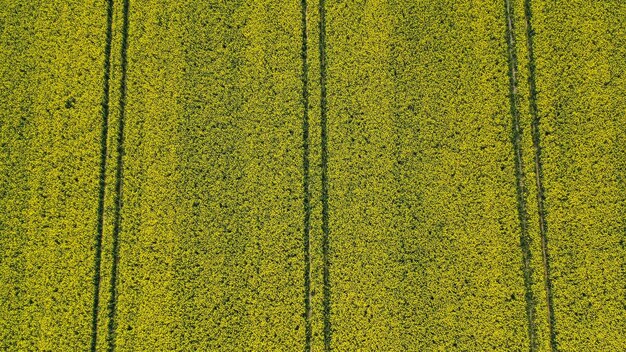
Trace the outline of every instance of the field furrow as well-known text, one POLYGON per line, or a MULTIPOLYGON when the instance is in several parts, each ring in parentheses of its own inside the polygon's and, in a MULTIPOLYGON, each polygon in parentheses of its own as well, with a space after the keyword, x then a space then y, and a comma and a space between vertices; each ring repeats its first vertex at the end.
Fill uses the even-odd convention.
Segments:
POLYGON ((100 158, 98 192, 98 198, 94 255, 93 292, 90 351, 95 351, 97 346, 98 336, 98 318, 100 314, 100 291, 103 286, 101 278, 104 229, 105 198, 107 161, 109 151, 108 146, 109 130, 111 83, 111 58, 113 34, 113 18, 114 10, 113 1, 109 0, 106 4, 106 30, 104 50, 103 84, 102 97, 102 115, 100 139, 100 158))
POLYGON ((519 86, 524 83, 519 81, 520 77, 519 71, 518 52, 516 33, 517 20, 513 1, 505 0, 505 8, 507 28, 506 33, 508 50, 509 74, 509 95, 512 126, 512 141, 514 152, 517 204, 520 227, 520 244, 523 260, 523 269, 526 306, 526 314, 528 322, 528 334, 530 351, 536 351, 538 347, 536 313, 536 307, 537 303, 536 296, 533 290, 533 274, 531 245, 531 238, 529 232, 529 210, 527 205, 528 189, 526 183, 530 181, 525 176, 522 142, 523 138, 520 111, 521 100, 519 86))

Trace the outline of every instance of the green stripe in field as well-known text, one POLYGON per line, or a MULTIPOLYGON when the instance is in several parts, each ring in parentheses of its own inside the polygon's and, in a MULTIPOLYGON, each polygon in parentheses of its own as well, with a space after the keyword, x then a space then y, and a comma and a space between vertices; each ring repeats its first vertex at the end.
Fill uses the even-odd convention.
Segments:
POLYGON ((626 129, 625 101, 623 91, 625 76, 623 61, 626 45, 624 41, 626 6, 620 1, 593 2, 577 1, 572 2, 532 0, 532 25, 534 29, 534 54, 536 61, 537 102, 540 131, 548 247, 552 279, 556 342, 560 351, 623 350, 626 346, 623 333, 626 329, 626 287, 624 234, 626 207, 626 187, 622 175, 626 166, 624 136, 626 129))
POLYGON ((0 348, 4 350, 85 350, 89 344, 93 288, 93 248, 96 229, 100 150, 103 49, 105 36, 106 8, 99 2, 70 1, 24 2, 3 5, 1 98, 2 142, 2 187, 0 221, 2 261, 0 265, 0 348))
POLYGON ((319 2, 308 0, 306 9, 307 51, 309 104, 308 108, 309 128, 309 175, 310 209, 309 249, 310 255, 310 296, 311 306, 310 317, 311 331, 310 350, 314 351, 323 350, 325 342, 325 335, 328 335, 328 320, 324 318, 325 303, 324 290, 324 272, 325 268, 323 248, 324 233, 322 215, 324 206, 322 200, 322 164, 321 101, 320 68, 320 11, 319 2))
MULTIPOLYGON (((509 67, 509 93, 512 129, 512 136, 511 140, 514 154, 517 204, 520 227, 520 248, 522 253, 527 322, 530 351, 536 351, 539 346, 537 320, 537 295, 534 291, 532 244, 532 227, 529 223, 530 219, 528 204, 528 188, 524 164, 524 153, 523 149, 524 139, 520 104, 522 100, 520 96, 520 85, 525 84, 521 82, 522 76, 519 72, 520 67, 518 55, 519 47, 517 34, 518 33, 515 3, 510 0, 505 0, 506 35, 509 67)), ((521 21, 521 27, 524 27, 525 22, 521 21)))
POLYGON ((311 128, 310 124, 311 120, 309 113, 309 104, 310 100, 308 71, 309 67, 308 48, 308 25, 307 21, 308 9, 308 5, 307 0, 301 0, 301 29, 302 33, 301 48, 302 72, 301 74, 302 84, 302 103, 303 107, 302 124, 302 143, 303 199, 303 206, 304 210, 303 229, 304 268, 304 293, 305 345, 304 347, 305 351, 310 351, 312 347, 312 273, 311 266, 312 262, 311 255, 311 221, 312 217, 310 167, 311 156, 310 135, 311 128))
POLYGON ((427 3, 413 4, 403 3, 349 2, 330 5, 327 10, 327 23, 329 114, 330 229, 333 340, 332 345, 335 349, 366 348, 385 350, 404 350, 497 348, 511 350, 529 348, 516 202, 515 179, 508 94, 507 61, 503 4, 487 2, 459 4, 453 7, 427 3))
POLYGON ((102 284, 102 261, 104 230, 107 160, 109 152, 108 145, 110 112, 111 80, 111 56, 113 33, 113 20, 114 10, 113 1, 111 0, 106 3, 106 30, 104 52, 103 83, 102 98, 102 112, 100 142, 100 157, 97 218, 95 241, 93 283, 94 287, 93 292, 91 333, 90 350, 93 351, 97 348, 98 334, 98 322, 100 307, 100 295, 102 284))
POLYGON ((529 75, 529 65, 530 59, 528 45, 528 31, 532 32, 532 28, 528 26, 526 16, 528 1, 521 0, 509 1, 512 13, 511 18, 514 30, 512 39, 515 44, 517 64, 516 107, 519 114, 519 130, 521 159, 523 172, 521 180, 524 186, 523 199, 526 207, 527 231, 528 246, 530 253, 530 285, 532 296, 530 303, 533 310, 532 319, 535 335, 535 348, 539 351, 549 351, 554 341, 551 333, 554 325, 549 317, 548 301, 546 283, 552 280, 545 267, 544 260, 542 238, 545 233, 540 226, 538 187, 538 180, 536 170, 536 155, 535 141, 533 137, 533 114, 531 114, 529 75))
POLYGON ((186 349, 194 350, 300 350, 304 347, 303 269, 302 113, 301 10, 297 2, 286 4, 280 1, 170 4, 133 1, 131 6, 124 170, 123 207, 120 237, 119 296, 116 326, 116 347, 120 350, 186 349))

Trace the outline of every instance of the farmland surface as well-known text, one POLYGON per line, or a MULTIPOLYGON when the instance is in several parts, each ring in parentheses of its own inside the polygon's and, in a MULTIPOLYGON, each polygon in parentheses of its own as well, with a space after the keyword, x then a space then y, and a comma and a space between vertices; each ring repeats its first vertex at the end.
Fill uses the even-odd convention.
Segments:
POLYGON ((626 39, 626 4, 620 1, 466 0, 456 2, 405 0, 256 0, 211 1, 127 0, 0 0, 0 350, 17 351, 618 351, 626 350, 626 39))

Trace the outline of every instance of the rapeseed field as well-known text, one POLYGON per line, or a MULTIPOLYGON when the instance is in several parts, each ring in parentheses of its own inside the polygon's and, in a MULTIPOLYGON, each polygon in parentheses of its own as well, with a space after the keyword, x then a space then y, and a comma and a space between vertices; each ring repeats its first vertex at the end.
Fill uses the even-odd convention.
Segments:
POLYGON ((622 1, 468 0, 449 2, 434 0, 205 0, 0 0, 0 351, 626 351, 626 49, 626 3, 622 1))

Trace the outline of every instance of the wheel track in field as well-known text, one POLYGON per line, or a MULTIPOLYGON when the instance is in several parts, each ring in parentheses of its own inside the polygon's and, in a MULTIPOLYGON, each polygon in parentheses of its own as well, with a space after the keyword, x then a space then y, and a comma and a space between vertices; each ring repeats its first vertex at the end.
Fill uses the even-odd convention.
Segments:
POLYGON ((107 146, 108 134, 109 112, 110 77, 111 65, 112 30, 113 14, 113 0, 107 0, 107 22, 104 55, 104 75, 102 105, 101 147, 100 160, 99 181, 96 236, 94 266, 94 275, 93 279, 94 291, 92 310, 91 332, 90 351, 95 352, 97 341, 97 332, 98 328, 97 324, 99 308, 100 283, 101 279, 102 244, 103 232, 104 208, 106 161, 108 153, 107 146))
POLYGON ((525 177, 523 167, 520 115, 518 108, 519 101, 517 89, 518 84, 517 75, 517 55, 514 34, 515 31, 513 17, 514 17, 511 0, 505 0, 506 29, 506 33, 509 68, 509 85, 510 91, 509 95, 512 120, 512 142, 515 155, 515 168, 517 205, 521 231, 520 238, 520 245, 522 250, 525 294, 526 308, 526 312, 528 323, 528 331, 530 351, 537 351, 537 330, 535 321, 536 303, 532 289, 532 275, 530 241, 528 230, 528 214, 525 198, 527 191, 524 181, 525 177))
POLYGON ((115 339, 117 304, 117 288, 119 259, 119 237, 121 229, 122 194, 123 178, 124 135, 125 119, 125 113, 127 90, 127 71, 128 61, 127 57, 128 45, 129 19, 129 12, 130 0, 123 0, 123 19, 122 32, 121 55, 121 73, 120 94, 119 101, 120 115, 117 139, 117 156, 115 192, 115 204, 112 252, 113 250, 113 263, 111 271, 110 292, 110 299, 108 307, 108 324, 107 329, 108 333, 107 338, 108 351, 115 351, 115 339))
POLYGON ((304 210, 303 229, 304 263, 304 305, 305 310, 304 314, 305 320, 305 352, 309 352, 311 348, 312 329, 311 320, 311 266, 310 243, 310 221, 311 217, 310 192, 310 173, 309 169, 310 159, 309 134, 309 95, 308 86, 307 25, 307 0, 301 0, 301 18, 302 44, 301 49, 302 71, 301 82, 302 80, 302 98, 303 110, 302 133, 303 157, 303 204, 304 210))
POLYGON ((330 288, 329 231, 329 200, 328 171, 328 142, 327 119, 327 89, 326 85, 327 75, 326 36, 325 0, 319 0, 319 44, 320 66, 320 113, 321 135, 321 162, 322 172, 321 176, 322 186, 321 192, 322 208, 322 228, 323 234, 322 241, 323 263, 323 321, 324 350, 330 352, 331 348, 332 331, 330 318, 331 312, 330 288))
POLYGON ((537 199, 540 231, 541 237, 542 258, 544 273, 544 282, 547 300, 547 310, 550 339, 550 346, 552 351, 557 351, 558 347, 556 335, 552 286, 550 271, 550 261, 548 249, 546 213, 544 204, 545 194, 544 196, 543 175, 541 157, 541 153, 539 120, 537 101, 536 76, 536 64, 535 62, 533 36, 531 0, 524 0, 524 12, 526 23, 526 37, 527 43, 529 64, 528 65, 529 75, 528 79, 530 95, 529 99, 531 119, 532 117, 531 129, 534 151, 534 158, 535 178, 537 189, 537 199))
MULTIPOLYGON (((520 242, 523 254, 526 309, 529 326, 530 351, 538 350, 537 333, 537 328, 535 323, 536 303, 532 290, 532 271, 531 262, 530 239, 528 232, 528 212, 525 198, 527 194, 523 164, 521 140, 520 114, 518 109, 519 101, 517 89, 518 85, 517 72, 517 50, 514 37, 514 17, 511 0, 505 0, 505 7, 507 26, 507 39, 509 66, 510 94, 511 111, 513 126, 512 141, 515 153, 517 202, 521 231, 520 242)), ((551 285, 549 259, 547 243, 547 225, 545 217, 543 180, 541 158, 539 121, 536 95, 535 62, 532 37, 534 33, 532 26, 531 0, 524 0, 524 12, 529 65, 528 65, 529 75, 528 79, 530 94, 529 99, 531 119, 531 134, 533 143, 535 180, 537 188, 537 198, 541 243, 544 285, 546 292, 546 299, 550 346, 551 351, 557 351, 552 289, 551 285)))

